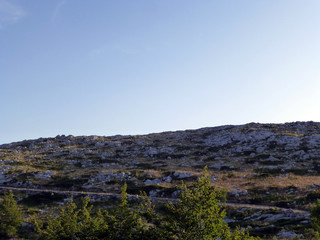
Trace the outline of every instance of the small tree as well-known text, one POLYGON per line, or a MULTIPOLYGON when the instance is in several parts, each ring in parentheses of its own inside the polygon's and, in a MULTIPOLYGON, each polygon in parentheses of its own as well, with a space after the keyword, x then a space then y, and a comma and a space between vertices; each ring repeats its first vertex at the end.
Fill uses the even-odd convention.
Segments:
POLYGON ((194 240, 192 239, 203 240, 215 239, 234 240, 242 240, 255 239, 250 237, 246 231, 241 231, 237 230, 232 233, 227 224, 223 219, 226 215, 224 208, 219 203, 222 196, 221 192, 214 190, 210 185, 210 178, 206 168, 205 168, 204 173, 197 179, 196 183, 188 187, 182 182, 181 186, 182 192, 177 203, 169 202, 166 206, 168 211, 167 222, 167 227, 169 235, 173 239, 194 240))
POLYGON ((312 226, 315 231, 315 236, 316 234, 317 239, 320 239, 320 200, 319 198, 315 204, 314 203, 312 210, 311 208, 310 217, 312 224, 312 226))
POLYGON ((18 207, 17 203, 14 199, 14 197, 12 191, 11 191, 4 193, 4 195, 3 200, 0 206, 0 235, 7 237, 11 237, 15 236, 18 230, 18 229, 22 223, 22 218, 20 210, 18 207))
POLYGON ((102 215, 99 211, 96 217, 92 217, 91 212, 91 207, 87 207, 90 200, 89 198, 84 198, 82 201, 81 206, 77 206, 73 201, 69 202, 66 206, 59 209, 59 213, 56 217, 52 212, 50 215, 44 222, 35 220, 35 229, 40 235, 40 239, 56 240, 61 239, 67 240, 78 239, 100 239, 101 234, 105 234, 108 227, 104 220, 102 215))
POLYGON ((93 206, 89 207, 88 206, 90 199, 87 197, 88 198, 84 198, 80 207, 78 214, 78 224, 80 228, 79 234, 79 239, 102 239, 102 236, 106 234, 108 231, 108 226, 106 222, 104 221, 103 216, 100 210, 99 209, 96 215, 97 216, 92 216, 92 207, 93 206))
POLYGON ((59 209, 59 213, 56 217, 52 212, 48 217, 45 222, 39 222, 35 220, 35 230, 40 234, 40 238, 51 240, 62 239, 74 239, 75 234, 79 232, 79 227, 78 229, 77 223, 78 217, 77 219, 78 212, 76 211, 77 205, 72 201, 66 205, 68 206, 59 209))
POLYGON ((142 224, 140 230, 139 236, 139 240, 149 240, 153 239, 162 240, 169 239, 166 235, 166 233, 163 228, 161 228, 163 220, 164 222, 163 216, 162 216, 156 212, 155 206, 145 192, 140 192, 141 203, 138 209, 138 214, 142 220, 142 224))
POLYGON ((113 209, 110 214, 104 211, 104 217, 109 227, 108 232, 109 235, 107 239, 127 240, 128 239, 140 239, 139 236, 141 233, 142 225, 139 217, 136 211, 130 209, 127 198, 127 184, 125 183, 121 191, 121 196, 119 205, 113 209))

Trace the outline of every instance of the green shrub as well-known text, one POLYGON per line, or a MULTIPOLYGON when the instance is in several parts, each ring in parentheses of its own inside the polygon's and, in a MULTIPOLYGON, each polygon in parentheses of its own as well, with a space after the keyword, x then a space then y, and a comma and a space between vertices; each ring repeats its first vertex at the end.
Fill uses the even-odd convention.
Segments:
POLYGON ((181 186, 182 192, 178 202, 174 204, 170 202, 166 205, 168 212, 165 218, 167 223, 167 230, 171 239, 178 239, 191 240, 196 239, 200 240, 219 239, 231 240, 232 239, 242 240, 255 239, 249 236, 247 231, 235 230, 232 234, 227 224, 223 219, 226 215, 225 211, 222 205, 219 204, 221 198, 223 199, 222 193, 213 189, 210 185, 210 177, 205 167, 205 172, 197 179, 196 183, 188 187, 183 182, 181 186))
POLYGON ((320 238, 320 199, 318 199, 311 210, 310 215, 310 217, 312 224, 313 229, 316 231, 316 235, 319 240, 320 238))
POLYGON ((18 207, 17 203, 14 199, 12 191, 4 193, 4 195, 3 200, 0 206, 0 235, 6 237, 14 237, 17 233, 18 229, 22 223, 22 218, 20 210, 18 207))
POLYGON ((225 201, 226 193, 221 191, 217 191, 210 186, 210 177, 205 168, 205 171, 192 186, 187 186, 182 182, 180 187, 182 191, 177 203, 168 202, 162 212, 157 211, 149 198, 144 194, 142 197, 142 202, 139 207, 134 209, 129 206, 127 195, 127 186, 125 183, 122 189, 120 201, 117 206, 108 210, 100 210, 96 213, 92 211, 92 207, 88 207, 89 199, 85 198, 82 202, 81 206, 78 206, 72 201, 60 209, 58 214, 52 213, 44 222, 35 220, 36 230, 39 235, 39 239, 47 239, 51 240, 60 239, 85 239, 132 240, 150 240, 155 239, 159 240, 176 239, 191 240, 195 239, 200 240, 220 239, 229 240, 253 240, 245 229, 243 232, 238 229, 232 232, 227 224, 223 219, 226 215, 223 205, 220 205, 221 201, 225 201))
POLYGON ((100 239, 100 233, 104 231, 107 227, 100 212, 98 212, 97 216, 93 218, 91 211, 91 207, 88 208, 89 198, 84 198, 80 206, 78 206, 72 201, 65 206, 59 209, 58 215, 51 213, 45 221, 35 219, 34 222, 35 226, 35 230, 39 235, 39 239, 57 240, 62 239, 66 240, 79 239, 100 239))

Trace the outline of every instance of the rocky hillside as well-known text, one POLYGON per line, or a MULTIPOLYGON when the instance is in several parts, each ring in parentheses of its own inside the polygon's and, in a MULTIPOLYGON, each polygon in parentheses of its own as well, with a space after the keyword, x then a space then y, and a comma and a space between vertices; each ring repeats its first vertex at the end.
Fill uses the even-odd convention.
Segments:
POLYGON ((314 174, 319 172, 318 160, 320 156, 320 123, 310 122, 297 122, 282 124, 261 124, 253 123, 237 126, 226 126, 183 131, 134 136, 113 136, 109 137, 93 136, 58 136, 54 138, 44 138, 0 145, 1 170, 0 175, 1 183, 16 183, 22 175, 42 179, 50 179, 61 171, 80 169, 101 171, 111 169, 163 169, 170 170, 179 169, 188 170, 201 169, 207 165, 210 169, 221 170, 243 170, 252 169, 263 172, 296 173, 307 173, 314 174))
MULTIPOLYGON (((197 178, 205 166, 208 166, 212 181, 216 187, 226 189, 228 193, 228 202, 277 206, 277 207, 309 210, 311 205, 320 195, 320 123, 312 122, 296 122, 281 124, 264 124, 252 123, 236 126, 232 125, 194 130, 167 132, 146 135, 128 136, 57 136, 53 138, 43 138, 0 145, 0 188, 5 186, 44 189, 62 189, 82 191, 119 193, 119 189, 125 180, 128 185, 128 193, 137 194, 142 190, 154 197, 176 197, 179 192, 176 187, 182 179, 188 183, 197 178)), ((252 228, 257 231, 268 231, 279 219, 271 216, 286 216, 278 210, 272 215, 266 210, 253 211, 244 208, 238 212, 231 212, 229 221, 237 226, 245 218, 247 223, 254 219, 260 219, 262 224, 252 228), (267 225, 262 215, 274 220, 267 225)), ((303 228, 310 223, 306 215, 300 216, 288 214, 286 225, 291 220, 303 228)), ((282 231, 281 224, 279 229, 271 230, 275 233, 282 231)), ((258 224, 260 221, 254 220, 251 225, 258 224)), ((300 232, 295 227, 291 229, 300 232)))
POLYGON ((58 167, 62 169, 75 167, 105 169, 112 167, 117 169, 141 167, 145 169, 170 168, 202 168, 206 165, 210 168, 220 170, 271 169, 278 169, 284 172, 308 171, 315 174, 319 169, 317 162, 320 155, 320 123, 310 122, 296 122, 283 124, 261 124, 253 123, 237 126, 226 126, 174 132, 167 132, 155 134, 132 136, 113 136, 109 137, 95 136, 57 136, 53 138, 42 138, 35 140, 29 140, 8 144, 0 145, 0 154, 2 169, 1 179, 4 179, 5 171, 13 166, 18 170, 20 165, 27 165, 39 171, 45 166, 53 168, 58 167))
POLYGON ((174 180, 195 177, 206 165, 214 174, 211 179, 218 180, 219 175, 224 173, 247 172, 252 177, 271 175, 287 176, 290 174, 314 176, 320 171, 320 123, 310 122, 296 122, 283 124, 263 124, 253 123, 237 126, 232 125, 202 129, 133 136, 113 136, 109 137, 95 136, 57 136, 53 138, 42 138, 34 140, 27 140, 0 146, 0 183, 12 186, 37 187, 48 187, 52 186, 76 189, 105 190, 112 190, 111 186, 122 181, 131 181, 134 186, 157 185, 164 183, 170 183, 174 180))

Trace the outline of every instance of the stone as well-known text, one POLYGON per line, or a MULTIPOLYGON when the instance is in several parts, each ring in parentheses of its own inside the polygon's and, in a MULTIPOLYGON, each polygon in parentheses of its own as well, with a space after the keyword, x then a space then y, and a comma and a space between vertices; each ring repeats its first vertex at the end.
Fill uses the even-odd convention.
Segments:
POLYGON ((158 190, 153 190, 149 191, 149 196, 152 197, 157 197, 159 192, 161 191, 157 189, 158 190))
POLYGON ((224 163, 218 163, 220 162, 216 163, 215 163, 209 166, 209 168, 212 168, 220 170, 223 164, 224 163))
POLYGON ((150 180, 152 179, 148 179, 144 181, 144 184, 147 185, 156 185, 160 183, 160 179, 156 179, 150 180))
POLYGON ((236 197, 243 196, 249 195, 248 194, 247 190, 234 190, 230 192, 230 195, 232 195, 236 197))
POLYGON ((281 232, 277 234, 277 237, 280 239, 293 239, 299 236, 294 232, 290 231, 286 231, 284 230, 282 231, 281 232))
POLYGON ((171 183, 172 181, 172 177, 170 176, 166 176, 168 177, 163 177, 162 180, 164 182, 171 183))
POLYGON ((179 179, 182 179, 187 178, 192 176, 192 173, 184 172, 180 172, 178 171, 173 174, 173 175, 179 179))
POLYGON ((215 175, 214 176, 213 174, 210 178, 212 182, 217 181, 215 180, 219 177, 215 175))
POLYGON ((45 171, 41 173, 34 174, 35 177, 40 179, 47 180, 51 179, 51 177, 55 174, 51 171, 47 170, 48 171, 45 171))

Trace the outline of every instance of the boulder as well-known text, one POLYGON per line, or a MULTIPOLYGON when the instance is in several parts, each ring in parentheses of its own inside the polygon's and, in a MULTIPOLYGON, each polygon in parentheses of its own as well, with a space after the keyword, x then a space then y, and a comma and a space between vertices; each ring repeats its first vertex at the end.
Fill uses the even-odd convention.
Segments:
POLYGON ((35 177, 40 179, 47 180, 51 179, 52 175, 53 175, 55 174, 51 171, 48 170, 40 173, 38 173, 34 174, 35 177))
POLYGON ((156 185, 160 183, 160 179, 154 179, 150 180, 152 179, 148 179, 144 181, 144 184, 147 185, 156 185))
POLYGON ((173 175, 179 179, 182 179, 187 178, 192 176, 192 173, 184 172, 180 172, 178 171, 173 174, 173 175))
POLYGON ((171 183, 172 181, 172 177, 170 176, 166 176, 168 177, 163 177, 162 180, 164 182, 171 183))
POLYGON ((291 231, 286 231, 284 230, 277 234, 277 237, 280 239, 293 239, 299 237, 296 233, 291 231))

